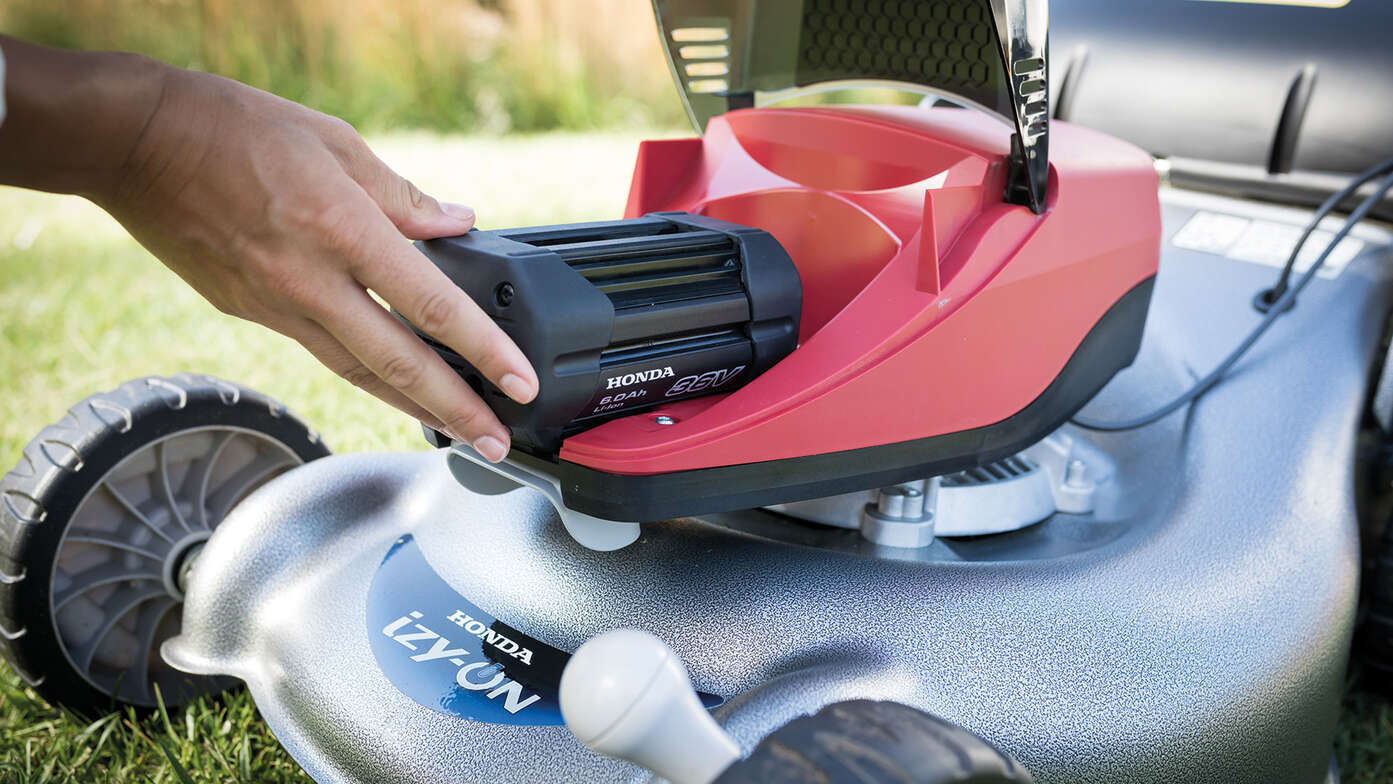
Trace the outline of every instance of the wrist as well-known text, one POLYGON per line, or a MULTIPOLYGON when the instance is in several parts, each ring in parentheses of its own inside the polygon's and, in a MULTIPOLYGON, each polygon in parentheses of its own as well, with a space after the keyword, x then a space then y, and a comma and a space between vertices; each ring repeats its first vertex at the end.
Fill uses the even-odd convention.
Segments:
POLYGON ((161 101, 171 67, 137 55, 104 52, 90 53, 53 49, 0 37, 7 61, 7 120, 0 128, 0 183, 56 192, 74 193, 92 197, 111 191, 119 180, 120 171, 161 101))
POLYGON ((138 112, 132 111, 121 120, 123 140, 113 146, 114 160, 119 160, 97 191, 83 194, 110 211, 137 207, 160 208, 165 199, 180 192, 182 185, 195 175, 207 151, 216 142, 220 119, 223 114, 226 80, 206 74, 173 67, 149 60, 159 72, 136 77, 134 81, 157 86, 138 112))
POLYGON ((77 178, 69 192, 84 196, 104 206, 122 197, 131 190, 133 175, 138 174, 141 150, 148 145, 171 98, 171 88, 178 69, 139 55, 113 52, 91 53, 90 107, 84 112, 90 124, 83 140, 90 145, 89 167, 77 178))

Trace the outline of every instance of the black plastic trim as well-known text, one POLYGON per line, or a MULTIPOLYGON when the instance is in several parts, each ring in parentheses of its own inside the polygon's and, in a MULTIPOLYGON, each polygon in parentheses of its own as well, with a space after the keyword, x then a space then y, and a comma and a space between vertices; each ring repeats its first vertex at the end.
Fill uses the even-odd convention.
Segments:
POLYGON ((1074 52, 1068 61, 1067 67, 1063 76, 1059 81, 1057 96, 1054 101, 1053 118, 1065 121, 1071 121, 1074 104, 1088 61, 1088 52, 1086 47, 1080 46, 1074 52))
POLYGON ((1054 381, 1024 409, 994 424, 970 430, 885 445, 786 459, 662 474, 634 476, 608 473, 566 461, 546 461, 515 450, 510 457, 519 463, 558 478, 567 507, 599 518, 628 522, 644 522, 757 507, 874 488, 968 469, 1015 454, 1060 427, 1137 356, 1154 284, 1154 276, 1136 285, 1111 306, 1085 337, 1054 381))
MULTIPOLYGON (((1314 208, 1347 185, 1352 177, 1342 173, 1299 171, 1273 174, 1263 166, 1235 164, 1204 160, 1172 157, 1167 159, 1169 183, 1175 187, 1206 191, 1241 198, 1247 198, 1314 208)), ((1371 218, 1393 221, 1393 193, 1380 201, 1369 214, 1371 218)), ((1374 191, 1376 184, 1370 183, 1340 205, 1340 212, 1350 212, 1374 191)))
POLYGON ((1182 0, 1119 2, 1115 0, 1057 0, 1049 6, 1051 43, 1057 53, 1088 51, 1082 79, 1065 77, 1069 95, 1057 95, 1058 117, 1124 139, 1160 158, 1212 163, 1213 171, 1188 186, 1295 204, 1319 203, 1345 185, 1349 177, 1393 155, 1393 48, 1388 45, 1393 24, 1393 3, 1377 0, 1321 3, 1197 2, 1182 0))
POLYGON ((1292 81, 1274 137, 1268 167, 1272 174, 1290 173, 1293 169, 1300 132, 1313 95, 1318 70, 1315 64, 1309 62, 1297 74, 1292 81))

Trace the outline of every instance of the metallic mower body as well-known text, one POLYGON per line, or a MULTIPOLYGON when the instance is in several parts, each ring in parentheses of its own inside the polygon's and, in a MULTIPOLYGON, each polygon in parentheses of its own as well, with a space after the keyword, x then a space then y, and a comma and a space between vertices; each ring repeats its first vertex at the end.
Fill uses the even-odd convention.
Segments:
MULTIPOLYGON (((759 510, 645 525, 639 541, 614 553, 586 550, 565 533, 551 504, 533 489, 478 495, 456 481, 451 451, 332 457, 298 468, 268 484, 237 507, 207 544, 187 595, 182 636, 165 644, 165 658, 189 672, 232 674, 246 681, 277 737, 320 784, 468 781, 642 781, 651 774, 587 751, 563 726, 526 726, 461 719, 414 701, 386 676, 374 653, 367 597, 383 559, 406 534, 448 587, 514 628, 566 652, 616 626, 648 629, 682 655, 697 689, 726 698, 714 716, 748 750, 794 716, 849 698, 895 699, 976 731, 1028 767, 1038 782, 1319 782, 1327 779, 1356 604, 1359 567, 1353 455, 1369 377, 1390 303, 1390 236, 1378 227, 1361 227, 1362 252, 1334 275, 1319 278, 1223 383, 1197 404, 1149 428, 1107 436, 1065 427, 1108 455, 1116 469, 1089 515, 1058 514, 1018 531, 968 539, 939 539, 921 550, 875 547, 850 530, 812 526, 759 510)), ((1275 276, 1272 267, 1173 245, 1173 236, 1201 213, 1299 226, 1305 212, 1171 190, 1163 192, 1164 250, 1141 356, 1084 410, 1093 417, 1121 418, 1167 400, 1218 361, 1260 318, 1247 302, 1275 276)))

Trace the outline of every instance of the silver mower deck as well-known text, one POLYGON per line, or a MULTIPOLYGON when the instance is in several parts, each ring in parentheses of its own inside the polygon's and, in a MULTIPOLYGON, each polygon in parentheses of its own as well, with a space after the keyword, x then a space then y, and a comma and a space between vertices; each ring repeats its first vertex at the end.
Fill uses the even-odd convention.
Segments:
MULTIPOLYGON (((246 681, 277 737, 320 784, 467 781, 642 781, 650 774, 589 752, 559 722, 547 702, 478 654, 487 647, 496 661, 575 649, 593 635, 621 626, 650 630, 678 651, 720 722, 747 751, 780 724, 835 700, 897 699, 980 733, 1029 768, 1038 782, 1319 782, 1327 779, 1355 607, 1359 570, 1353 468, 1358 423, 1389 306, 1389 236, 1382 228, 1364 227, 1358 257, 1334 259, 1340 274, 1319 278, 1223 383, 1195 407, 1139 431, 1108 435, 1065 429, 1108 455, 1116 473, 1097 491, 1092 514, 1055 514, 1039 524, 991 536, 938 539, 919 549, 877 547, 852 530, 814 526, 763 510, 645 525, 637 542, 611 553, 583 549, 564 531, 550 502, 533 489, 481 496, 455 481, 450 452, 333 456, 276 478, 235 509, 204 548, 187 595, 183 634, 163 649, 167 660, 189 672, 232 674, 246 681)), ((1217 362, 1260 317, 1248 302, 1277 275, 1275 267, 1233 256, 1262 257, 1285 224, 1304 223, 1303 212, 1168 190, 1163 196, 1167 241, 1142 355, 1085 410, 1094 418, 1123 418, 1164 402, 1217 362)))

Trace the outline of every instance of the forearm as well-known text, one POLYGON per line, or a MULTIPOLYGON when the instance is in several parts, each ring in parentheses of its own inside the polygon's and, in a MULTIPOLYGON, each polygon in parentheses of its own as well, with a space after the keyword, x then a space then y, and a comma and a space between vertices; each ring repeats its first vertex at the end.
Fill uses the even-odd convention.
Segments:
POLYGON ((47 48, 0 36, 7 67, 6 88, 7 117, 0 129, 0 184, 57 192, 81 194, 97 200, 116 191, 129 167, 143 132, 159 106, 171 68, 139 56, 117 53, 84 53, 47 48))

